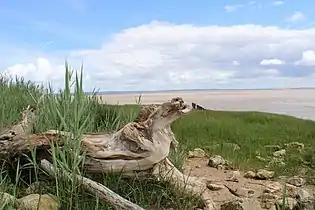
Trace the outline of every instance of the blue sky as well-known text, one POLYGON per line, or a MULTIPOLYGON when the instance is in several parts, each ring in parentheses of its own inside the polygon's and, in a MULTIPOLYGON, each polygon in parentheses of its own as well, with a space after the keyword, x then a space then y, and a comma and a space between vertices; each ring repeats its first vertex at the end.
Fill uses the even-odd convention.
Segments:
POLYGON ((270 87, 292 84, 292 79, 296 78, 299 86, 309 86, 314 81, 304 80, 313 75, 312 57, 314 52, 314 44, 308 44, 314 41, 315 14, 311 11, 315 6, 315 1, 308 0, 292 1, 294 0, 280 1, 269 0, 253 1, 227 0, 221 1, 207 1, 203 0, 191 1, 148 1, 140 0, 136 1, 62 0, 50 1, 46 0, 38 1, 9 0, 0 2, 0 26, 4 32, 0 34, 0 42, 3 48, 0 52, 2 56, 0 67, 7 72, 33 78, 32 74, 38 72, 48 72, 35 81, 50 81, 52 73, 57 77, 52 80, 57 84, 61 84, 57 75, 62 75, 61 67, 64 58, 72 59, 75 65, 81 60, 85 63, 87 83, 100 78, 104 79, 92 84, 102 86, 98 88, 115 90, 115 80, 120 81, 128 75, 129 80, 117 89, 147 89, 148 85, 139 85, 142 81, 154 81, 157 89, 173 89, 186 87, 193 88, 246 88, 267 86, 263 80, 259 83, 252 81, 252 85, 246 86, 242 80, 249 77, 254 79, 260 76, 265 80, 270 81, 270 87), (304 52, 309 52, 308 64, 303 66, 303 72, 297 62, 302 58, 304 52), (260 65, 260 61, 268 59, 281 60, 282 64, 260 65), (296 52, 281 54, 286 46, 280 42, 289 42, 287 46, 296 49, 296 52), (229 60, 224 59, 220 56, 231 49, 237 52, 230 55, 229 60), (179 44, 186 49, 180 53, 174 51, 179 44), (153 73, 163 70, 164 74, 158 79, 153 73), (180 66, 187 58, 195 60, 186 65, 180 66), (221 55, 214 55, 211 49, 218 49, 221 55), (248 36, 248 40, 233 40, 237 37, 244 37, 248 36), (214 79, 205 80, 204 74, 209 75, 214 79), (268 73, 274 74, 269 78, 265 78, 268 73), (255 48, 256 43, 265 44, 255 48), (273 81, 276 73, 279 80, 273 81), (239 25, 242 29, 232 30, 239 25), (252 73, 244 73, 246 68, 252 73), (102 85, 105 80, 109 86, 102 85), (275 45, 275 49, 271 49, 270 45, 275 45), (244 52, 244 57, 237 56, 244 52), (170 36, 172 40, 164 40, 170 36), (260 53, 258 48, 266 52, 260 53), (198 31, 194 36, 193 30, 198 31), (275 26, 277 30, 270 29, 275 26), (237 36, 232 35, 238 31, 237 36), (226 36, 225 40, 219 39, 226 36), (248 48, 251 52, 245 52, 248 48), (190 65, 190 69, 184 68, 190 65), (151 56, 144 60, 147 55, 151 56), (297 44, 300 39, 301 43, 297 44))
POLYGON ((152 1, 138 0, 137 3, 133 1, 69 0, 43 1, 33 0, 27 1, 19 0, 1 1, 0 14, 1 19, 0 26, 5 32, 0 35, 1 41, 8 43, 32 45, 41 45, 52 40, 53 44, 48 49, 52 50, 77 48, 97 46, 99 42, 105 41, 108 36, 126 28, 148 23, 153 20, 166 21, 179 24, 218 25, 254 24, 269 25, 278 25, 283 27, 296 28, 306 27, 315 23, 313 8, 315 8, 315 1, 308 0, 292 1, 286 1, 281 7, 272 5, 273 1, 264 0, 260 1, 245 1, 235 0, 209 1, 205 0, 189 1, 181 1, 177 0, 167 1, 163 0, 157 1, 152 1), (301 11, 310 19, 303 23, 286 22, 283 17, 288 17, 297 11, 301 11), (227 6, 235 7, 236 11, 227 13, 224 7, 227 6))

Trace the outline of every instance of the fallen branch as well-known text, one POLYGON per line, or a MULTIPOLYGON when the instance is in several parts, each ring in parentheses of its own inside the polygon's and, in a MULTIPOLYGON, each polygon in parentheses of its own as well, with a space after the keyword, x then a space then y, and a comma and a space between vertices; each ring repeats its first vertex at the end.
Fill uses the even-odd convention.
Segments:
MULTIPOLYGON (((144 210, 144 209, 137 205, 125 199, 114 192, 107 188, 103 185, 87 178, 79 175, 76 175, 76 180, 80 183, 82 183, 85 190, 97 196, 102 200, 107 202, 120 209, 125 210, 144 210)), ((44 159, 40 163, 40 167, 51 176, 54 177, 56 173, 60 177, 64 177, 62 178, 69 177, 62 174, 66 172, 61 173, 59 169, 54 169, 53 165, 48 161, 44 159)))

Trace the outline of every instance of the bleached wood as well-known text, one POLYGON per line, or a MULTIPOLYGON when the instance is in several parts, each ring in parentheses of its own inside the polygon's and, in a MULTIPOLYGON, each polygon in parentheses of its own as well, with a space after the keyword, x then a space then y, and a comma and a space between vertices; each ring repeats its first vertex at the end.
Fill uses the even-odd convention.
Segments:
MULTIPOLYGON (((186 176, 173 166, 168 157, 171 148, 176 149, 178 143, 171 129, 171 123, 180 117, 190 112, 193 109, 183 101, 182 98, 178 97, 159 105, 143 106, 138 117, 135 121, 128 123, 116 132, 112 133, 83 133, 81 142, 82 149, 86 151, 84 161, 84 171, 94 173, 119 173, 125 176, 150 175, 159 178, 165 179, 175 186, 189 193, 200 194, 206 205, 206 209, 210 210, 214 210, 214 205, 207 191, 205 183, 193 177, 186 176)), ((62 131, 50 130, 42 133, 34 134, 28 136, 23 132, 0 136, 0 157, 5 156, 8 158, 27 152, 34 147, 38 150, 49 149, 52 142, 56 143, 62 147, 64 143, 64 138, 74 138, 71 133, 62 131)), ((104 193, 104 199, 111 200, 104 193)))
MULTIPOLYGON (((107 202, 116 207, 119 207, 119 209, 124 210, 144 210, 144 209, 137 205, 125 199, 103 185, 85 177, 76 174, 76 178, 78 182, 82 184, 85 189, 85 190, 89 192, 97 197, 97 196, 102 200, 107 202)), ((40 161, 40 167, 46 171, 49 175, 53 177, 57 174, 58 174, 58 179, 59 177, 66 178, 71 176, 65 176, 64 171, 62 172, 61 173, 59 169, 55 169, 53 165, 48 161, 44 159, 40 161)))

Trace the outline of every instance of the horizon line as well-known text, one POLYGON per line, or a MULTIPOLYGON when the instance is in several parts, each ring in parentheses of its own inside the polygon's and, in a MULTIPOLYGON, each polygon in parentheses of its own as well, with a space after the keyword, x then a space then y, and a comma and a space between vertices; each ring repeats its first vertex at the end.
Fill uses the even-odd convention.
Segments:
MULTIPOLYGON (((114 91, 116 90, 108 91, 96 91, 96 94, 115 94, 142 93, 157 93, 176 92, 188 92, 207 91, 231 91, 250 90, 254 91, 265 90, 286 90, 305 89, 315 89, 315 85, 314 87, 305 87, 285 88, 229 88, 215 89, 217 88, 209 89, 176 89, 156 90, 140 90, 128 91, 130 90, 124 91, 119 91, 121 90, 114 91)), ((90 94, 94 92, 85 92, 86 94, 90 94)))

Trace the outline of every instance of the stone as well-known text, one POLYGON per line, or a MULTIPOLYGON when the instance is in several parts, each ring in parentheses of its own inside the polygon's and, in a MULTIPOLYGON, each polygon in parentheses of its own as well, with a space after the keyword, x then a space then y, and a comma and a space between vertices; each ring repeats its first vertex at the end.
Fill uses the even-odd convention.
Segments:
POLYGON ((261 179, 269 179, 273 177, 274 177, 275 173, 276 172, 266 170, 264 169, 259 169, 256 174, 256 178, 261 179))
POLYGON ((297 196, 299 191, 299 187, 292 185, 288 183, 286 183, 286 192, 287 196, 291 197, 295 197, 297 196))
POLYGON ((231 181, 237 182, 239 178, 241 175, 239 171, 232 171, 229 175, 228 179, 226 180, 231 181))
POLYGON ((278 195, 270 193, 264 192, 258 197, 259 201, 260 199, 261 207, 265 209, 269 209, 273 207, 275 205, 275 201, 281 197, 281 196, 279 197, 278 195))
POLYGON ((267 160, 267 159, 262 157, 258 155, 255 157, 261 161, 266 162, 267 160))
POLYGON ((285 147, 290 148, 295 148, 299 151, 302 152, 300 151, 304 150, 304 144, 299 142, 291 142, 286 144, 285 143, 285 147))
POLYGON ((284 149, 280 149, 282 150, 279 150, 273 153, 273 156, 276 157, 281 157, 285 156, 286 152, 286 150, 284 149))
POLYGON ((225 165, 226 162, 224 158, 223 158, 219 155, 215 155, 210 157, 208 162, 208 166, 212 167, 217 168, 218 165, 225 165))
POLYGON ((280 158, 276 157, 273 157, 269 162, 266 167, 269 167, 273 165, 284 166, 285 166, 285 163, 283 158, 279 157, 280 158))
POLYGON ((198 110, 206 110, 206 109, 198 104, 197 104, 193 102, 192 103, 192 108, 198 110))
POLYGON ((234 200, 228 201, 222 204, 220 209, 223 210, 262 210, 262 209, 259 202, 255 199, 236 199, 234 200))
POLYGON ((57 200, 56 196, 55 196, 48 194, 41 195, 39 194, 32 194, 25 196, 17 200, 18 205, 19 209, 32 210, 58 210, 60 207, 60 205, 58 201, 57 200))
POLYGON ((304 209, 310 209, 314 210, 315 208, 315 201, 314 196, 310 194, 307 190, 303 189, 300 189, 297 194, 296 199, 298 202, 300 206, 304 207, 304 209))
POLYGON ((221 184, 209 183, 207 183, 207 188, 213 191, 215 191, 220 190, 225 188, 225 186, 221 184))
POLYGON ((244 178, 249 178, 254 179, 256 177, 256 173, 252 171, 248 171, 244 174, 244 178))
POLYGON ((241 176, 240 172, 238 171, 232 171, 232 177, 236 177, 237 178, 241 176))
POLYGON ((295 186, 299 187, 303 186, 306 182, 303 178, 297 176, 293 176, 293 177, 288 178, 287 183, 291 184, 295 186))
MULTIPOLYGON (((295 199, 288 197, 287 196, 285 203, 285 205, 286 209, 291 210, 293 210, 297 204, 297 201, 295 199)), ((279 201, 278 199, 276 203, 280 208, 282 207, 283 199, 279 199, 279 201)))
POLYGON ((225 170, 227 168, 223 165, 218 165, 217 168, 219 170, 225 170))
POLYGON ((242 197, 250 198, 254 196, 255 192, 251 189, 243 187, 239 187, 241 188, 237 188, 236 191, 237 194, 242 197))
POLYGON ((263 191, 265 193, 275 193, 282 192, 282 185, 278 182, 272 182, 274 183, 270 183, 266 185, 263 191))
POLYGON ((300 189, 298 192, 298 199, 302 201, 305 200, 310 200, 315 198, 308 192, 308 191, 304 189, 300 189))
POLYGON ((188 157, 191 158, 201 158, 205 157, 205 151, 200 148, 196 148, 192 151, 189 151, 188 153, 188 157))

